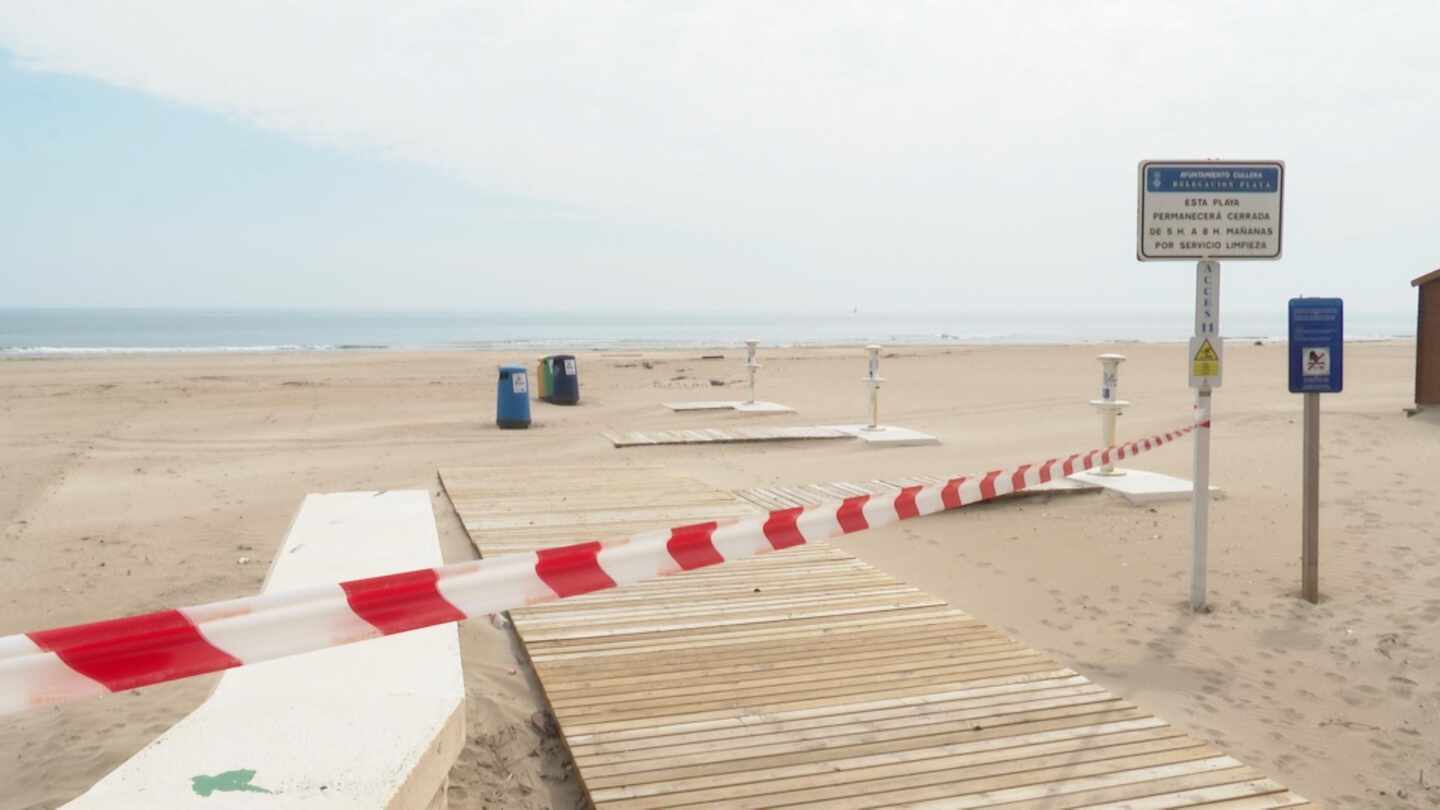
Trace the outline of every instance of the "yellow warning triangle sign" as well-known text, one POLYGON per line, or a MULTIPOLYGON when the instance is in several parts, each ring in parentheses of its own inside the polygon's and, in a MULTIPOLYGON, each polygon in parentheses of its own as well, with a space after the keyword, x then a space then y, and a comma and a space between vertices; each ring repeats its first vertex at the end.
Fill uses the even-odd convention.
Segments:
POLYGON ((1208 339, 1205 339, 1194 357, 1194 362, 1218 362, 1219 358, 1208 339))

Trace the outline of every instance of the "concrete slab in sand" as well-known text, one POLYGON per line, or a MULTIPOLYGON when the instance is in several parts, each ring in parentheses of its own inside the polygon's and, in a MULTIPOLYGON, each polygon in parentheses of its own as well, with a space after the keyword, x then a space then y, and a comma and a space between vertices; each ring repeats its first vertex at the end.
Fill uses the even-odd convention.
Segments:
POLYGON ((715 428, 656 431, 605 432, 601 435, 618 448, 643 446, 681 445, 716 443, 739 443, 849 438, 849 434, 833 428, 812 426, 792 426, 788 427, 740 427, 721 429, 715 428))
MULTIPOLYGON (((226 672, 207 701, 66 807, 116 810, 340 807, 444 809, 449 772, 464 745, 464 692, 457 630, 453 623, 258 664, 226 672)), ((422 491, 353 492, 307 496, 270 571, 264 591, 282 591, 442 564, 429 493, 422 491)))
POLYGON ((694 411, 731 410, 744 413, 793 413, 794 409, 782 404, 763 401, 748 402, 738 401, 694 401, 690 402, 671 402, 661 403, 665 407, 675 412, 694 411))
MULTIPOLYGON (((1104 475, 1092 470, 1069 477, 1073 480, 1102 487, 1123 496, 1130 504, 1137 506, 1191 498, 1194 484, 1188 480, 1149 471, 1117 468, 1124 475, 1104 475)), ((1210 489, 1212 497, 1223 494, 1220 488, 1212 485, 1210 489)))
POLYGON ((941 443, 939 439, 929 434, 902 427, 880 425, 875 429, 869 429, 864 425, 835 425, 830 427, 848 435, 856 437, 873 446, 906 446, 937 445, 941 443))

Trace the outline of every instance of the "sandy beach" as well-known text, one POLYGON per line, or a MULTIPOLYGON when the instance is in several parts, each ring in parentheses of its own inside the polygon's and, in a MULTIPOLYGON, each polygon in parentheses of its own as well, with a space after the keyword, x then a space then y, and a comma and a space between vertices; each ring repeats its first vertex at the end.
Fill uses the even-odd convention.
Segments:
MULTIPOLYGON (((1192 406, 1180 345, 1132 345, 905 347, 884 352, 881 421, 932 432, 943 445, 879 450, 845 442, 612 449, 601 430, 856 423, 865 417, 864 355, 858 348, 762 349, 759 395, 798 408, 797 415, 670 414, 661 401, 743 397, 743 350, 578 351, 583 402, 573 409, 536 404, 531 431, 500 431, 494 426, 495 363, 533 355, 458 351, 159 355, 5 359, 0 368, 0 635, 250 594, 257 589, 300 501, 309 492, 425 487, 431 492, 447 562, 475 555, 435 476, 446 465, 657 464, 723 488, 980 471, 1091 448, 1099 443, 1097 353, 1122 352, 1121 395, 1135 404, 1119 422, 1122 439, 1186 425, 1192 406)), ((1215 395, 1212 480, 1226 492, 1212 507, 1210 614, 1189 611, 1190 507, 1186 500, 1139 508, 1107 494, 1053 496, 983 505, 847 538, 843 548, 1072 665, 1084 674, 1326 805, 1347 807, 1440 807, 1440 508, 1432 478, 1440 463, 1440 413, 1409 418, 1415 358, 1412 341, 1348 345, 1346 392, 1323 399, 1320 605, 1299 600, 1301 398, 1286 392, 1284 346, 1227 343, 1226 384, 1215 395)), ((468 742, 450 782, 451 807, 574 807, 584 802, 559 740, 545 733, 543 700, 502 622, 471 622, 461 627, 468 697, 468 742)), ((0 808, 49 808, 75 796, 203 700, 213 675, 8 718, 0 732, 0 808)), ((1141 456, 1136 467, 1189 477, 1190 443, 1141 456)))

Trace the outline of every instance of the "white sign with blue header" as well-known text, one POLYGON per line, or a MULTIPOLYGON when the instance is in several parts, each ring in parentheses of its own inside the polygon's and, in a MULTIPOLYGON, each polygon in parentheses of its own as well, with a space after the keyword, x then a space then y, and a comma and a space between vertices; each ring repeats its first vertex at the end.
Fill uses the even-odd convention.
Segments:
POLYGON ((1294 393, 1340 393, 1343 389, 1343 300, 1338 298, 1297 298, 1289 300, 1289 392, 1294 393))
POLYGON ((1271 260, 1280 258, 1283 217, 1284 163, 1280 161, 1143 161, 1139 168, 1139 211, 1137 256, 1138 260, 1217 259, 1271 260))

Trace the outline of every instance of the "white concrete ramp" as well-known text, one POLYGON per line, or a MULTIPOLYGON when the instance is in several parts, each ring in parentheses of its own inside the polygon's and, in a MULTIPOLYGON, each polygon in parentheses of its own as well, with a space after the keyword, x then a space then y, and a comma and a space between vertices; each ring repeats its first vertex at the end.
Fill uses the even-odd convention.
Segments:
POLYGON ((831 427, 853 437, 858 438, 870 446, 914 446, 937 445, 942 442, 935 436, 911 429, 897 426, 878 425, 872 428, 866 425, 836 425, 831 427))
MULTIPOLYGON (((456 627, 446 625, 250 666, 225 673, 209 700, 66 807, 112 810, 333 807, 362 808, 445 808, 447 776, 464 743, 464 689, 456 627)), ((264 591, 285 590, 442 564, 429 495, 425 490, 308 495, 268 575, 264 591)))
POLYGON ((617 448, 669 445, 680 445, 726 443, 741 443, 851 438, 848 434, 833 428, 814 426, 790 426, 786 427, 758 428, 698 429, 658 431, 607 431, 601 434, 617 448))
MULTIPOLYGON (((1075 474, 1069 480, 1102 487, 1123 497, 1133 506, 1144 506, 1168 501, 1189 500, 1193 494, 1193 483, 1189 480, 1144 470, 1116 468, 1116 474, 1104 474, 1097 469, 1075 474)), ((1214 498, 1224 495, 1220 487, 1212 485, 1209 490, 1214 498)))
POLYGON ((901 446, 932 445, 941 443, 936 437, 906 428, 882 426, 872 429, 862 425, 839 425, 835 426, 794 426, 763 428, 714 428, 649 431, 606 431, 601 434, 617 448, 650 446, 764 442, 856 438, 871 446, 901 446))
POLYGON ((750 402, 735 400, 725 401, 708 401, 666 402, 661 405, 675 412, 726 410, 732 410, 743 413, 793 413, 794 409, 779 403, 760 401, 750 402))

